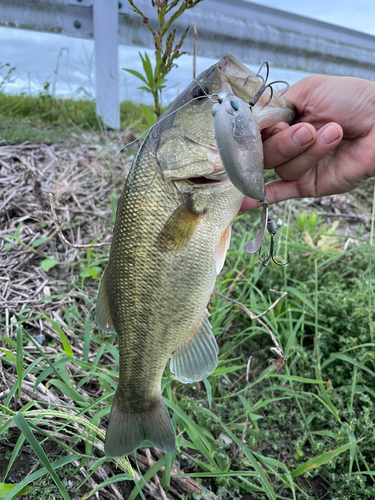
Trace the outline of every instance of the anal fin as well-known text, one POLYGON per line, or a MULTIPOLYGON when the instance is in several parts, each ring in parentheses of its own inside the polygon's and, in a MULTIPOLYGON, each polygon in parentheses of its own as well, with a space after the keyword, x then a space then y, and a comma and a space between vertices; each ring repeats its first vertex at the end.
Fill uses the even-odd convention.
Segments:
POLYGON ((108 266, 103 275, 99 291, 96 309, 96 315, 95 317, 97 325, 102 331, 109 334, 111 333, 115 333, 116 331, 113 324, 109 308, 108 297, 107 293, 108 283, 108 266))
POLYGON ((203 380, 215 370, 218 359, 218 349, 215 337, 212 332, 211 326, 208 320, 208 313, 206 312, 202 323, 193 336, 189 338, 171 358, 170 368, 178 380, 183 383, 190 383, 203 380))

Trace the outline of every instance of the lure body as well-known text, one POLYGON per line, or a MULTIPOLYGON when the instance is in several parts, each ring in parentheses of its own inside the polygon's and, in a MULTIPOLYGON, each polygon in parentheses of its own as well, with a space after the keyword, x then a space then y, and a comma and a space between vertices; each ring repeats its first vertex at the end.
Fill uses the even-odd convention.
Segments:
POLYGON ((236 188, 246 196, 262 202, 265 197, 265 188, 263 172, 263 150, 262 141, 259 129, 249 105, 235 95, 228 93, 220 93, 217 102, 213 105, 212 112, 214 119, 214 134, 219 154, 224 168, 229 178, 236 188))

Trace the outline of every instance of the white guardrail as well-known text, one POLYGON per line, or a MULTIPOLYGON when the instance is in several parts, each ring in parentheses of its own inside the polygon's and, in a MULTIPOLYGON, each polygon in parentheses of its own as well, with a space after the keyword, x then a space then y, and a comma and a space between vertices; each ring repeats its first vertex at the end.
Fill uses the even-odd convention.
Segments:
MULTIPOLYGON (((277 67, 319 73, 355 76, 375 80, 375 37, 370 35, 241 0, 205 0, 185 13, 172 25, 180 36, 188 24, 195 23, 198 31, 198 55, 219 58, 226 52, 233 52, 241 61, 259 65, 265 60, 277 67)), ((154 42, 148 28, 141 25, 141 17, 133 11, 126 0, 0 0, 0 26, 40 31, 94 39, 95 45, 97 98, 96 103, 97 113, 108 127, 119 129, 118 52, 118 44, 143 46, 153 48, 154 42)), ((151 0, 135 0, 135 3, 155 26, 157 22, 155 9, 151 5, 151 0)), ((184 50, 192 53, 193 47, 192 29, 184 43, 184 50)))

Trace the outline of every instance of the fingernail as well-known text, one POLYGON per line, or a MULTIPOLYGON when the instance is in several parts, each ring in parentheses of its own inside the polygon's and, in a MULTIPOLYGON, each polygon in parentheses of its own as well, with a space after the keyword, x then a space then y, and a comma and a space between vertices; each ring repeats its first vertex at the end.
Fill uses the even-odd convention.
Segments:
POLYGON ((303 126, 302 126, 293 134, 292 139, 295 145, 299 147, 303 147, 304 146, 313 140, 313 136, 311 132, 307 127, 303 126))
POLYGON ((320 131, 318 133, 318 142, 322 144, 323 145, 328 145, 335 141, 336 141, 340 134, 339 133, 337 129, 337 128, 332 125, 328 125, 320 131))

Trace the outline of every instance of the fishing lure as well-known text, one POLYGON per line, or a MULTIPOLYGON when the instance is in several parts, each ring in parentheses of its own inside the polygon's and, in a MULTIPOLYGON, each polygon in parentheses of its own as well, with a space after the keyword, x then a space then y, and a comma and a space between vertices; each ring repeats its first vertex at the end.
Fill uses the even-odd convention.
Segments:
POLYGON ((261 219, 261 228, 257 236, 243 247, 245 251, 252 254, 260 251, 264 239, 266 227, 271 236, 270 252, 267 258, 260 258, 265 267, 271 260, 281 267, 289 262, 281 263, 275 261, 273 253, 274 247, 274 239, 277 229, 276 224, 272 218, 268 216, 268 202, 266 197, 263 170, 264 161, 262 140, 259 129, 252 112, 252 108, 263 94, 267 88, 270 88, 271 96, 264 106, 268 105, 272 98, 273 93, 272 84, 277 82, 267 83, 269 68, 268 63, 264 63, 261 67, 257 76, 263 81, 260 88, 248 104, 238 97, 229 93, 221 93, 217 95, 217 101, 213 104, 212 112, 214 119, 214 130, 217 147, 223 165, 229 178, 236 188, 245 195, 256 200, 263 208, 261 219), (267 71, 266 78, 261 77, 259 73, 265 64, 267 71))

